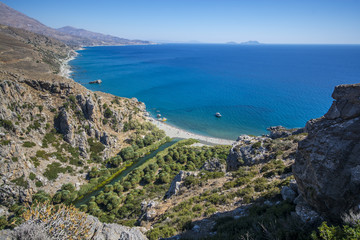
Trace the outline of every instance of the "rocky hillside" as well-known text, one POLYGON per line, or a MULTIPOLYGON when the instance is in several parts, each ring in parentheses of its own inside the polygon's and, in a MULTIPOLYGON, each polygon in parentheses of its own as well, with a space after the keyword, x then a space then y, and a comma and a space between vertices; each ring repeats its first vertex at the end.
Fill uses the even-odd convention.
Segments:
POLYGON ((308 137, 300 143, 293 171, 301 193, 308 203, 324 216, 334 220, 340 221, 346 215, 356 214, 359 212, 360 194, 360 164, 359 160, 360 152, 360 84, 342 85, 336 87, 332 95, 335 100, 327 113, 322 118, 310 120, 306 125, 306 130, 308 133, 308 137))
MULTIPOLYGON (((148 133, 152 126, 144 123, 145 105, 135 99, 122 98, 99 92, 92 92, 71 80, 55 75, 62 60, 68 53, 70 48, 56 40, 29 32, 1 25, 0 32, 1 49, 0 60, 0 160, 1 164, 0 203, 9 206, 18 201, 31 201, 32 194, 40 190, 44 190, 49 193, 54 193, 65 183, 72 183, 77 186, 86 182, 87 172, 94 167, 102 165, 104 160, 116 155, 131 142, 133 138, 149 135, 148 145, 164 137, 163 133, 155 137, 148 133)), ((145 154, 148 150, 144 148, 138 150, 138 155, 145 154)))
POLYGON ((47 26, 34 19, 29 17, 24 14, 13 9, 5 4, 0 2, 0 24, 22 29, 35 33, 47 36, 61 41, 69 45, 74 46, 81 46, 104 45, 113 45, 136 44, 148 44, 151 43, 147 41, 135 40, 130 40, 102 34, 90 32, 85 30, 66 27, 59 29, 54 29, 47 26))

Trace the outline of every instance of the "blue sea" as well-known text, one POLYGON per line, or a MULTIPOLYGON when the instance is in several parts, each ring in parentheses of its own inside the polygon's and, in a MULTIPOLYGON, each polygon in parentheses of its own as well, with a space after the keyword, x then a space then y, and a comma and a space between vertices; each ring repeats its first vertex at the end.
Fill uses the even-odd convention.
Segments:
POLYGON ((308 120, 320 117, 327 112, 332 102, 331 94, 336 85, 360 82, 360 45, 237 45, 215 44, 165 44, 161 45, 89 47, 81 51, 76 59, 70 62, 73 71, 72 78, 92 90, 105 92, 124 97, 135 97, 146 104, 148 110, 154 117, 158 113, 167 118, 169 124, 198 134, 229 139, 235 139, 242 134, 262 135, 267 133, 266 128, 270 126, 282 125, 289 128, 304 127, 308 120), (87 83, 97 79, 104 81, 101 85, 91 85, 87 83), (223 117, 217 118, 213 115, 219 111, 223 117))

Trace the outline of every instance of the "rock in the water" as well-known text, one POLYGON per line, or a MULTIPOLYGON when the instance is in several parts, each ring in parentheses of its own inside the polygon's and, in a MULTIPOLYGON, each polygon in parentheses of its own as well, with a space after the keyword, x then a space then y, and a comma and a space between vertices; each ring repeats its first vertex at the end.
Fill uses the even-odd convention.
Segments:
POLYGON ((101 84, 102 82, 102 80, 100 79, 97 80, 88 82, 90 83, 88 84, 101 84))
POLYGON ((360 160, 359 162, 360 151, 360 84, 354 84, 352 85, 341 85, 336 87, 332 96, 335 100, 327 114, 322 118, 311 120, 306 124, 307 138, 299 143, 295 164, 293 166, 293 170, 299 191, 307 202, 318 212, 334 220, 340 220, 341 216, 350 211, 358 211, 360 202, 360 160))
POLYGON ((216 158, 212 158, 214 159, 207 160, 204 164, 200 169, 201 170, 203 170, 211 172, 224 172, 226 171, 226 167, 224 163, 223 165, 220 160, 216 158))

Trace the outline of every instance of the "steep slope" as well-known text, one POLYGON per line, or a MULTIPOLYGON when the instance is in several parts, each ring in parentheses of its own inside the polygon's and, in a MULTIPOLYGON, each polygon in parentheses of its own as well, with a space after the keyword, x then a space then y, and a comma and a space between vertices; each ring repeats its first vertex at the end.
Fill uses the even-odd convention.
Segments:
MULTIPOLYGON (((17 202, 31 202, 32 194, 42 189, 52 194, 58 190, 64 183, 71 183, 79 187, 82 183, 87 183, 86 176, 89 170, 93 168, 100 168, 107 163, 103 160, 116 155, 124 148, 130 145, 133 139, 147 136, 147 147, 140 148, 133 157, 145 154, 153 143, 157 143, 166 135, 143 121, 145 105, 135 99, 122 98, 99 92, 92 92, 70 79, 64 78, 52 73, 58 71, 63 57, 67 56, 70 48, 59 41, 23 30, 4 26, 0 26, 0 171, 0 204, 10 206, 17 202)), ((117 158, 117 166, 121 168, 124 163, 117 158)), ((127 158, 126 165, 133 159, 127 158)), ((112 171, 117 171, 115 167, 112 171)))
POLYGON ((340 220, 346 214, 359 211, 360 197, 360 163, 359 159, 360 153, 360 84, 355 84, 351 85, 341 85, 336 87, 332 95, 335 100, 328 112, 322 118, 310 120, 306 125, 306 129, 309 134, 305 140, 300 142, 293 171, 301 193, 308 203, 320 213, 334 220, 340 220))
POLYGON ((151 42, 136 40, 130 40, 91 32, 84 30, 78 30, 78 29, 70 31, 68 27, 62 28, 61 31, 51 28, 28 16, 11 8, 5 4, 0 2, 0 24, 23 29, 39 34, 54 38, 63 42, 69 45, 76 46, 108 45, 138 44, 148 44, 151 42))

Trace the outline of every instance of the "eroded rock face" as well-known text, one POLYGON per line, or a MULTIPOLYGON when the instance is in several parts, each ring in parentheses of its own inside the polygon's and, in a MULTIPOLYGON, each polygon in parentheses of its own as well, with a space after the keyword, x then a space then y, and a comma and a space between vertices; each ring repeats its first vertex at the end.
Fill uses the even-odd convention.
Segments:
MULTIPOLYGON (((101 223, 97 218, 92 216, 88 216, 87 219, 88 223, 91 227, 88 238, 85 239, 104 240, 146 240, 147 238, 137 229, 115 224, 101 223)), ((6 230, 0 231, 0 239, 13 240, 17 239, 24 240, 55 239, 51 236, 42 228, 40 224, 28 223, 26 222, 21 225, 17 227, 13 230, 6 230)))
POLYGON ((62 109, 59 113, 59 114, 55 121, 55 125, 60 133, 63 134, 64 138, 65 141, 71 144, 72 144, 73 140, 73 128, 71 122, 70 124, 70 119, 68 114, 65 109, 62 109))
POLYGON ((226 170, 226 165, 220 162, 222 161, 218 160, 220 159, 215 158, 208 160, 204 163, 204 165, 199 169, 202 170, 203 170, 211 172, 225 172, 226 170))
POLYGON ((355 84, 351 85, 341 85, 336 87, 332 96, 335 100, 330 109, 322 118, 311 120, 306 124, 307 138, 299 143, 295 164, 293 166, 294 175, 298 184, 299 191, 307 202, 318 212, 334 220, 340 220, 342 214, 346 213, 351 210, 358 211, 360 203, 360 84, 355 84))
POLYGON ((18 186, 15 184, 9 181, 5 180, 5 181, 1 180, 0 183, 0 205, 3 205, 9 207, 16 203, 31 203, 32 201, 32 193, 33 193, 31 189, 26 189, 23 187, 18 186))
POLYGON ((300 133, 304 132, 304 130, 303 128, 297 129, 288 129, 282 126, 273 126, 266 129, 270 132, 269 137, 273 139, 288 137, 292 135, 300 134, 300 133))
POLYGON ((227 165, 227 171, 233 171, 237 170, 240 166, 247 165, 252 165, 256 163, 260 162, 264 160, 266 156, 265 157, 266 150, 263 144, 266 138, 262 137, 256 137, 245 135, 241 135, 233 145, 226 161, 227 165))
POLYGON ((177 194, 179 191, 185 178, 189 176, 197 176, 198 174, 198 172, 197 171, 191 172, 193 171, 185 171, 181 170, 174 178, 172 181, 169 189, 165 195, 165 198, 169 198, 173 195, 177 194))

